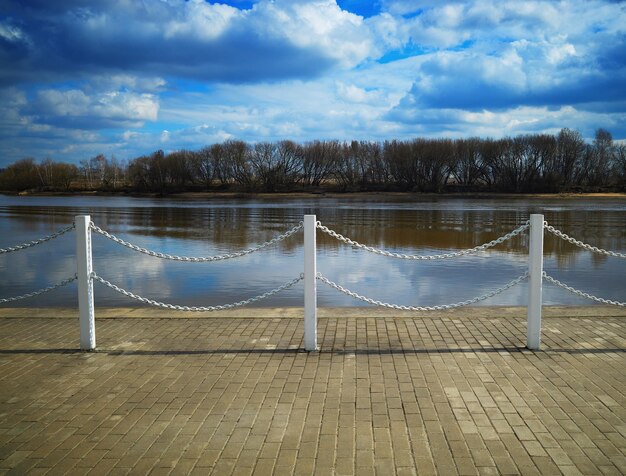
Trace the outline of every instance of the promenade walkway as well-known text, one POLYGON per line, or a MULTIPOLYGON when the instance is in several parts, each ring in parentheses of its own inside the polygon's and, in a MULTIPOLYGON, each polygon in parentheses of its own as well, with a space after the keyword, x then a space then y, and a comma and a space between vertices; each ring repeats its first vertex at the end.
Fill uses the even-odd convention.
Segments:
POLYGON ((0 474, 92 474, 341 475, 604 474, 626 474, 626 310, 615 308, 544 308, 542 351, 526 351, 526 308, 467 308, 448 312, 420 314, 361 309, 319 309, 319 352, 303 353, 302 309, 246 309, 203 316, 150 309, 106 309, 97 307, 97 352, 78 352, 78 322, 76 309, 0 309, 0 474))

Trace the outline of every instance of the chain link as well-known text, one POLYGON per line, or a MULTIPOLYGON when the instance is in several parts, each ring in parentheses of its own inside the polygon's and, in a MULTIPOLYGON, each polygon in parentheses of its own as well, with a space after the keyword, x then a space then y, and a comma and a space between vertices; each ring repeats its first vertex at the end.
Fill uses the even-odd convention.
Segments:
POLYGON ((97 226, 92 222, 89 227, 95 232, 121 245, 133 250, 150 256, 177 261, 192 262, 210 262, 224 260, 241 257, 255 252, 279 242, 291 236, 303 228, 303 221, 297 225, 283 234, 279 235, 274 238, 255 247, 238 252, 229 254, 204 257, 192 257, 172 255, 160 252, 157 252, 143 248, 121 239, 113 235, 97 226))
POLYGON ((298 277, 270 291, 243 301, 222 305, 202 307, 195 307, 175 305, 161 302, 140 296, 117 286, 94 273, 92 273, 91 277, 117 292, 140 302, 162 308, 181 311, 192 311, 196 312, 209 311, 218 311, 230 309, 247 305, 260 300, 267 298, 293 286, 305 278, 303 274, 298 277))
POLYGON ((72 277, 62 281, 56 284, 33 292, 13 297, 0 299, 0 303, 12 302, 32 297, 43 294, 64 286, 78 279, 76 275, 72 277))
POLYGON ((615 301, 597 297, 588 293, 581 291, 567 285, 543 272, 543 278, 547 281, 552 283, 572 293, 577 295, 600 303, 605 304, 623 307, 626 307, 626 302, 615 301))
POLYGON ((528 272, 525 273, 502 287, 482 295, 469 300, 451 304, 432 306, 406 306, 386 303, 378 300, 374 300, 358 294, 347 289, 329 280, 320 273, 317 273, 317 279, 318 279, 331 287, 351 297, 373 305, 399 310, 408 311, 430 311, 447 310, 461 307, 473 304, 480 301, 485 300, 503 292, 525 280, 528 276, 528 272))
POLYGON ((359 243, 336 232, 323 225, 318 220, 317 228, 326 233, 332 237, 349 245, 372 253, 388 257, 409 260, 436 260, 453 258, 477 253, 504 242, 528 229, 530 225, 529 221, 514 230, 499 238, 473 248, 456 252, 436 255, 410 255, 390 252, 372 247, 359 243))
POLYGON ((74 229, 76 224, 72 224, 72 225, 58 231, 50 235, 44 237, 40 239, 6 248, 0 248, 0 254, 2 254, 16 251, 21 250, 38 245, 56 238, 74 229))
POLYGON ((544 220, 544 228, 558 237, 573 244, 586 250, 605 255, 615 257, 622 258, 626 258, 626 253, 620 253, 612 251, 605 250, 585 243, 575 239, 576 238, 571 237, 559 230, 550 225, 544 220))

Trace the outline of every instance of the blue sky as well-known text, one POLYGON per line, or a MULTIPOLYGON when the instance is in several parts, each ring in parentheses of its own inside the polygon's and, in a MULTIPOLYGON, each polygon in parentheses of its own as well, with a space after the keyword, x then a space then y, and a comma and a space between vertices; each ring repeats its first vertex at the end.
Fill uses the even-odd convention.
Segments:
POLYGON ((301 142, 318 139, 361 140, 406 139, 416 137, 499 137, 539 132, 554 133, 565 127, 579 130, 588 139, 602 126, 618 140, 626 140, 626 2, 605 0, 533 1, 461 0, 457 1, 359 0, 235 0, 221 4, 196 0, 3 0, 0 4, 0 167, 23 157, 77 162, 101 153, 124 160, 157 150, 195 149, 232 138, 253 142, 289 139, 301 142))

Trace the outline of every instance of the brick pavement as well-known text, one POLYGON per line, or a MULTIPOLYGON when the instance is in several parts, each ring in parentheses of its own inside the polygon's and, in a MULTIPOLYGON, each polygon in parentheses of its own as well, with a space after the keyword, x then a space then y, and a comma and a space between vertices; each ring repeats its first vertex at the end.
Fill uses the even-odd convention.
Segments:
MULTIPOLYGON (((0 312, 0 474, 176 474, 257 475, 520 474, 626 474, 626 312, 578 311, 544 319, 543 351, 525 351, 525 318, 522 310, 481 313, 468 308, 462 312, 423 316, 380 314, 369 311, 327 311, 319 322, 320 353, 302 353, 302 321, 281 311, 249 311, 255 318, 155 318, 144 312, 142 318, 102 319, 97 320, 98 352, 77 352, 78 326, 76 319, 52 319, 32 310, 0 312)), ((100 316, 116 316, 116 312, 98 311, 100 316)))

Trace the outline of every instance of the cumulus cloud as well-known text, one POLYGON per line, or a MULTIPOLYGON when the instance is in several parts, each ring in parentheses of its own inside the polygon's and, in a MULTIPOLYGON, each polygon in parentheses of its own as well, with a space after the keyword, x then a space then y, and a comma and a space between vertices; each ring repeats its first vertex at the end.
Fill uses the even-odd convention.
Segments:
POLYGON ((582 110, 592 110, 608 105, 616 111, 626 112, 626 90, 622 87, 626 82, 626 70, 609 72, 577 67, 577 59, 567 65, 567 56, 574 56, 575 52, 573 48, 564 47, 560 49, 544 48, 540 53, 544 58, 541 62, 543 69, 536 68, 537 58, 532 58, 532 53, 539 45, 520 44, 503 51, 499 55, 485 57, 471 52, 437 53, 424 62, 411 89, 389 115, 390 119, 413 122, 419 115, 419 111, 425 109, 451 109, 475 111, 488 110, 498 111, 517 108, 523 106, 540 106, 555 107, 574 106, 582 110))
POLYGON ((221 4, 213 5, 203 2, 193 1, 188 3, 187 8, 184 9, 181 16, 168 22, 163 25, 165 38, 197 38, 205 40, 213 40, 226 32, 232 25, 236 21, 241 19, 244 14, 236 8, 221 4))
POLYGON ((430 137, 466 137, 470 136, 489 137, 500 137, 539 133, 556 134, 563 128, 582 131, 590 141, 599 125, 610 131, 616 137, 623 137, 626 133, 626 113, 608 113, 604 110, 597 112, 580 110, 572 106, 553 107, 521 106, 514 108, 496 111, 485 110, 481 111, 469 111, 461 109, 424 109, 411 112, 406 111, 407 116, 391 122, 397 125, 398 134, 403 135, 410 131, 415 135, 430 137))
POLYGON ((360 16, 341 10, 334 0, 320 0, 305 2, 301 1, 279 0, 272 2, 263 1, 257 4, 250 15, 250 21, 257 31, 265 31, 272 36, 285 38, 289 43, 305 49, 316 49, 323 51, 325 55, 345 67, 354 66, 370 56, 379 54, 374 37, 364 25, 363 20, 360 16))
POLYGON ((84 85, 85 88, 96 91, 105 90, 112 90, 137 91, 153 93, 158 93, 164 91, 167 85, 166 80, 161 77, 141 76, 126 74, 112 74, 114 75, 97 76, 90 78, 89 82, 84 85))
POLYGON ((146 121, 154 121, 157 117, 159 104, 157 98, 151 94, 114 91, 88 95, 81 90, 56 90, 49 89, 39 91, 29 109, 35 121, 39 123, 53 123, 58 126, 62 125, 78 129, 89 129, 107 127, 135 127, 140 126, 146 121))
MULTIPOLYGON (((0 27, 0 38, 9 37, 15 42, 19 36, 31 35, 37 48, 22 50, 23 60, 15 72, 2 78, 6 83, 26 78, 34 80, 33 74, 55 76, 74 73, 82 76, 107 71, 167 74, 196 79, 240 82, 314 76, 334 67, 350 67, 378 52, 375 38, 362 23, 362 17, 340 9, 334 0, 319 0, 312 2, 280 0, 261 0, 248 10, 197 0, 188 1, 178 0, 146 2, 129 2, 118 0, 112 2, 87 4, 79 7, 71 3, 65 6, 39 4, 37 8, 26 8, 18 1, 9 1, 9 13, 33 21, 25 22, 26 33, 13 26, 0 27)), ((10 52, 6 45, 0 44, 3 52, 10 52)))
MULTIPOLYGON (((578 111, 626 112, 626 77, 624 11, 624 5, 601 2, 571 2, 556 4, 549 2, 498 2, 477 0, 464 2, 426 5, 420 15, 409 20, 412 39, 435 49, 423 55, 412 86, 405 96, 386 116, 390 120, 413 124, 447 116, 451 125, 465 111, 489 111, 497 113, 509 111, 574 108, 578 111)), ((455 129, 467 125, 461 120, 455 129)), ((606 122, 615 122, 607 117, 606 122)))
POLYGON ((520 132, 552 132, 564 127, 579 129, 588 138, 598 126, 608 128, 617 140, 626 136, 626 3, 603 0, 530 1, 462 0, 381 0, 371 3, 348 0, 226 0, 218 4, 202 0, 107 1, 65 0, 58 2, 5 0, 0 25, 0 160, 11 161, 26 155, 76 157, 95 151, 132 157, 162 148, 197 148, 232 137, 249 141, 336 139, 404 139, 417 135, 440 136, 502 135, 520 132))

